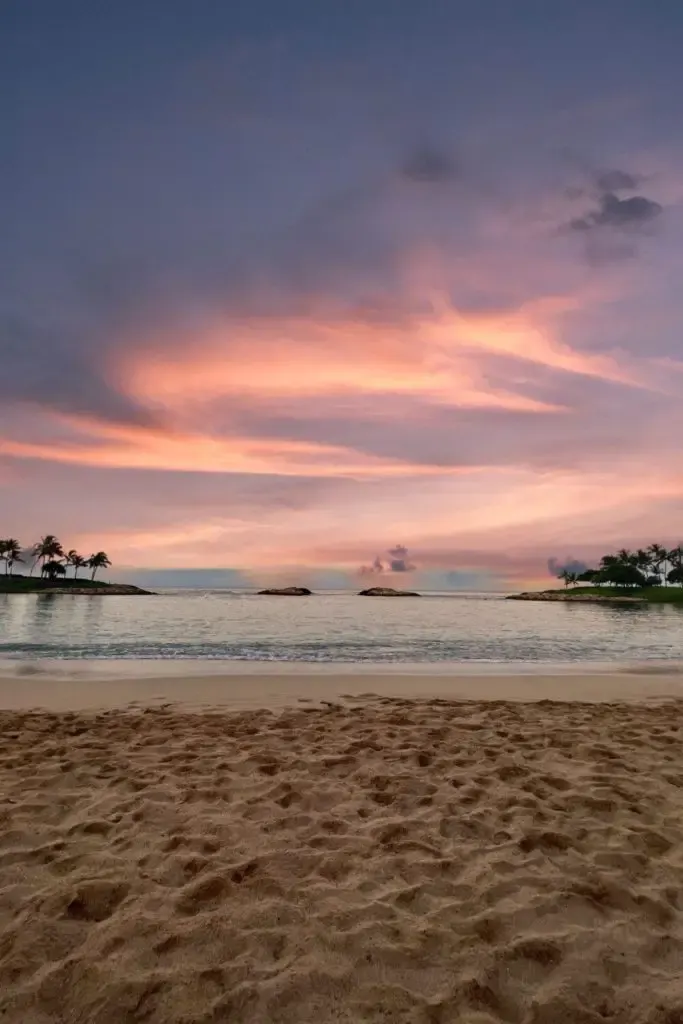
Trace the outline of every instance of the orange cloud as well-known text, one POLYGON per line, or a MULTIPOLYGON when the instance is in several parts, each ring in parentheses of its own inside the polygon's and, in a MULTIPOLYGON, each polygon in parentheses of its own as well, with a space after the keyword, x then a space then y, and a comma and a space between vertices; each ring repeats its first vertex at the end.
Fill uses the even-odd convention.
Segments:
POLYGON ((139 401, 181 411, 191 410, 196 404, 232 395, 257 400, 290 397, 399 394, 417 396, 454 407, 503 409, 530 412, 558 412, 558 407, 514 390, 492 387, 480 365, 483 356, 507 356, 552 369, 635 385, 639 380, 617 364, 613 357, 576 352, 556 339, 553 321, 572 305, 558 300, 532 303, 513 313, 465 315, 436 298, 431 313, 386 323, 362 319, 326 318, 256 318, 209 325, 197 338, 155 338, 135 350, 119 370, 126 391, 139 401))
POLYGON ((439 294, 419 311, 395 320, 343 317, 332 311, 308 317, 231 319, 206 325, 192 337, 153 337, 132 350, 112 371, 122 390, 144 408, 165 412, 171 427, 162 430, 52 413, 52 422, 72 429, 72 437, 47 425, 42 436, 19 434, 0 437, 0 454, 99 467, 327 477, 359 476, 385 478, 463 472, 428 460, 372 455, 341 444, 267 436, 253 437, 239 424, 230 427, 230 398, 257 414, 281 398, 306 402, 313 398, 343 400, 367 397, 414 398, 427 405, 536 414, 566 412, 565 408, 523 392, 536 367, 636 386, 647 375, 640 366, 623 366, 611 355, 578 352, 559 339, 560 319, 578 308, 578 299, 542 299, 508 312, 462 313, 439 294), (528 367, 523 380, 505 388, 492 385, 489 375, 490 359, 515 358, 528 367), (209 404, 223 399, 221 432, 212 431, 209 404))
POLYGON ((183 410, 200 402, 233 395, 255 399, 320 396, 401 394, 419 396, 465 408, 495 408, 522 411, 551 411, 556 407, 524 395, 488 386, 479 374, 474 360, 465 351, 448 353, 444 345, 444 330, 436 331, 431 324, 417 324, 408 329, 394 325, 379 325, 358 321, 320 322, 301 318, 287 321, 267 319, 210 328, 205 336, 194 340, 191 346, 154 347, 135 353, 122 372, 127 392, 140 401, 183 410))

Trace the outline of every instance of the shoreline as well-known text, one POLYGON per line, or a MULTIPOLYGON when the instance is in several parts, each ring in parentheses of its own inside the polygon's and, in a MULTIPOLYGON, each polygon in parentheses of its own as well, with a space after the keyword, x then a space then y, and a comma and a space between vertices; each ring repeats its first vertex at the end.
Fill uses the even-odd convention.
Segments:
POLYGON ((239 659, 226 657, 180 658, 134 658, 118 657, 87 658, 13 657, 0 654, 0 675, 49 675, 74 676, 89 675, 108 678, 176 676, 250 675, 263 676, 337 675, 458 677, 467 676, 505 676, 540 675, 565 676, 632 673, 641 674, 683 674, 683 659, 651 659, 640 661, 483 661, 471 660, 449 661, 316 661, 239 659))
POLYGON ((666 605, 683 606, 683 589, 673 585, 668 587, 660 586, 634 588, 601 586, 595 586, 520 592, 506 595, 505 600, 533 602, 597 604, 602 605, 628 605, 635 606, 666 605))
POLYGON ((476 668, 465 663, 439 666, 330 664, 324 668, 312 663, 177 662, 13 661, 0 661, 0 710, 89 711, 168 704, 189 708, 281 710, 306 703, 315 705, 365 697, 408 699, 417 701, 442 700, 478 702, 505 701, 528 703, 543 701, 606 703, 683 699, 683 664, 662 662, 615 665, 570 663, 562 666, 481 664, 476 668))

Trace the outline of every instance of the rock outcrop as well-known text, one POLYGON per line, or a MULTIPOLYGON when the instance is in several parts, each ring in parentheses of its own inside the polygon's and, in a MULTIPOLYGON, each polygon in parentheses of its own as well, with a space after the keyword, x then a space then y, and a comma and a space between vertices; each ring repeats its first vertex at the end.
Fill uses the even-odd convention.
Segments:
POLYGON ((616 603, 639 604, 645 603, 645 598, 634 595, 614 595, 574 593, 570 590, 563 591, 559 590, 550 590, 539 592, 525 592, 513 595, 508 595, 506 599, 529 601, 547 601, 581 603, 616 603))
POLYGON ((418 597, 422 595, 414 592, 398 590, 386 587, 373 587, 360 592, 358 596, 401 597, 418 597))
POLYGON ((39 576, 33 577, 20 574, 6 575, 0 573, 0 594, 68 594, 76 596, 133 595, 149 595, 153 593, 131 584, 112 583, 96 580, 65 578, 53 580, 39 576))
POLYGON ((35 591, 36 593, 47 594, 67 594, 75 596, 89 596, 122 595, 126 596, 139 595, 153 596, 153 592, 142 589, 133 585, 117 584, 108 584, 100 586, 80 587, 76 586, 64 587, 59 586, 40 589, 35 591))
POLYGON ((312 594, 311 590, 305 587, 289 586, 291 587, 279 588, 270 588, 258 592, 259 595, 274 596, 308 596, 312 594))

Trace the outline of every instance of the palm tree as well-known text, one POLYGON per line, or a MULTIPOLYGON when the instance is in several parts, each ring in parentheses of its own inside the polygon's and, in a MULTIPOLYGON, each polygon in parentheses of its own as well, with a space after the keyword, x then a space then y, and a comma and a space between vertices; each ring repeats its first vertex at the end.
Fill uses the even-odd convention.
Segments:
POLYGON ((679 543, 676 547, 670 550, 667 555, 667 559, 670 564, 672 569, 668 576, 670 582, 683 582, 683 544, 679 543), (678 578, 673 581, 671 580, 672 573, 675 573, 678 578))
POLYGON ((601 583, 606 583, 617 587, 632 586, 643 587, 646 583, 646 577, 637 567, 630 563, 625 563, 621 561, 617 561, 616 563, 602 570, 599 578, 601 583))
POLYGON ((652 570, 652 560, 649 551, 642 549, 638 549, 633 557, 633 563, 647 578, 652 570))
POLYGON ((0 543, 4 549, 3 556, 6 563, 5 571, 6 575, 12 575, 14 562, 23 562, 21 545, 16 538, 10 538, 0 543))
POLYGON ((32 549, 32 554, 35 560, 32 567, 31 572, 32 572, 37 560, 41 560, 41 575, 44 575, 46 562, 48 560, 55 560, 64 557, 64 552, 61 544, 55 535, 45 535, 32 549))
POLYGON ((77 579, 78 575, 78 570, 87 566, 88 564, 88 560, 82 557, 78 552, 71 548, 66 555, 66 563, 74 568, 74 579, 77 579))
MULTIPOLYGON (((652 569, 655 575, 661 577, 664 565, 667 558, 667 549, 658 543, 654 543, 649 546, 647 550, 650 556, 652 569)), ((666 583, 666 573, 664 577, 666 583)))
POLYGON ((60 561, 50 560, 43 564, 41 575, 46 575, 52 582, 58 576, 66 576, 66 568, 60 561))
POLYGON ((105 568, 111 565, 111 562, 105 552, 101 551, 90 556, 87 562, 87 564, 92 570, 91 580, 94 580, 96 573, 99 568, 105 568))
POLYGON ((671 585, 683 585, 683 542, 669 550, 657 542, 634 551, 624 548, 613 554, 606 554, 601 557, 598 569, 587 569, 578 576, 565 568, 556 575, 568 586, 578 583, 607 584, 616 587, 657 587, 671 585))
MULTIPOLYGON (((622 564, 617 556, 613 555, 605 555, 601 557, 600 564, 600 568, 598 571, 598 577, 604 577, 612 569, 616 566, 622 564)), ((599 580, 600 583, 603 580, 599 580)))
POLYGON ((624 566, 629 566, 635 568, 639 568, 639 564, 641 553, 646 558, 648 557, 644 551, 633 552, 626 548, 618 550, 616 557, 617 564, 624 566))
POLYGON ((667 557, 673 568, 680 568, 683 564, 683 544, 680 544, 669 551, 667 557))

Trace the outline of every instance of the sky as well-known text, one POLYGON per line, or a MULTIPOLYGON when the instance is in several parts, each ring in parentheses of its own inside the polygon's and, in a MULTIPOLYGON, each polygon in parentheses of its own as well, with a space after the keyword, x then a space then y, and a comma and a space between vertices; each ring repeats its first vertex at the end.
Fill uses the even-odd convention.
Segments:
POLYGON ((286 0, 117 0, 1 0, 0 9, 0 533, 30 543, 48 531, 83 552, 105 549, 114 563, 112 578, 350 586, 357 578, 406 579, 437 588, 503 589, 548 577, 548 567, 571 557, 589 562, 610 549, 683 538, 683 140, 680 131, 682 5, 676 1, 554 0, 286 0))

